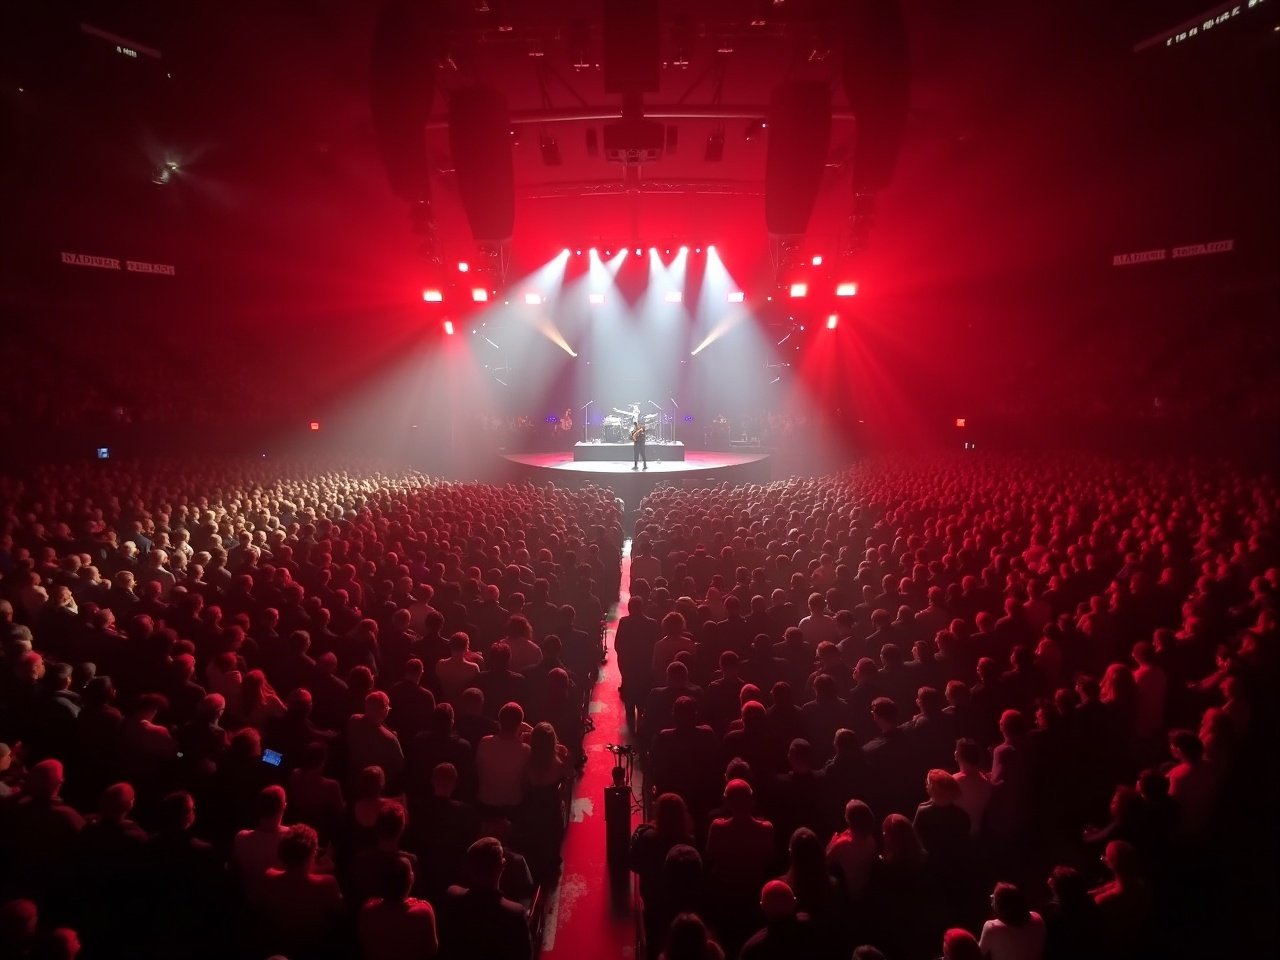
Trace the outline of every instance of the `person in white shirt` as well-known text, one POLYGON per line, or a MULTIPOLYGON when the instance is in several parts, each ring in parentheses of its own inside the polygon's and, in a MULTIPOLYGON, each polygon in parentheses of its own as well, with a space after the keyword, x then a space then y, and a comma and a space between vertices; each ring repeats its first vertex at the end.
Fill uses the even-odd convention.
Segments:
POLYGON ((996 883, 991 899, 994 919, 987 921, 982 928, 979 944, 983 957, 989 960, 1043 960, 1047 937, 1045 924, 1039 914, 1030 910, 1025 896, 1015 884, 996 883))
POLYGON ((846 804, 845 813, 846 829, 832 838, 826 850, 826 860, 829 867, 838 869, 844 880, 846 893, 850 899, 857 902, 867 891, 878 852, 878 827, 873 813, 864 801, 853 799, 846 804))
POLYGON ((475 657, 469 652, 469 638, 466 633, 458 632, 449 637, 450 657, 438 661, 435 666, 436 675, 440 683, 442 701, 457 705, 463 691, 472 684, 481 671, 475 657))
POLYGON ((833 617, 826 613, 826 599, 822 593, 815 592, 811 594, 808 600, 809 615, 803 618, 799 623, 799 627, 809 648, 815 651, 821 642, 837 643, 840 638, 839 629, 833 617))
POLYGON ((991 799, 994 789, 988 777, 980 768, 982 750, 973 739, 963 738, 956 742, 955 760, 960 771, 953 776, 960 789, 960 796, 955 803, 969 815, 971 834, 975 835, 981 831, 985 811, 991 799))
POLYGON ((288 830, 282 825, 286 807, 286 794, 281 786, 273 785, 262 789, 257 802, 258 823, 254 828, 239 831, 233 842, 231 861, 250 902, 259 902, 267 870, 280 867, 278 855, 280 841, 288 830))
POLYGON ((530 748, 522 736, 524 712, 519 704, 512 702, 504 705, 498 713, 499 734, 484 737, 477 748, 476 767, 478 783, 476 798, 480 805, 494 812, 508 812, 522 802, 526 770, 529 764, 530 748))

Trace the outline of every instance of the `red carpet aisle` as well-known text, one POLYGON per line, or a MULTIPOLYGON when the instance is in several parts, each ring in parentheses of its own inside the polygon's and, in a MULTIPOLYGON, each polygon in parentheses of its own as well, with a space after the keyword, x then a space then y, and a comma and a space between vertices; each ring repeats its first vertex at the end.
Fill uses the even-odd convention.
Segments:
POLYGON ((606 628, 606 643, 610 655, 592 694, 590 708, 595 728, 585 739, 584 749, 589 761, 575 791, 571 819, 563 854, 564 861, 561 883, 549 900, 544 932, 542 957, 548 960, 631 960, 635 955, 635 926, 629 909, 615 909, 612 903, 606 859, 606 837, 604 815, 604 790, 610 785, 613 760, 604 745, 630 742, 618 690, 620 676, 612 645, 617 625, 617 610, 625 610, 629 597, 629 542, 624 548, 622 567, 622 592, 619 604, 606 628))

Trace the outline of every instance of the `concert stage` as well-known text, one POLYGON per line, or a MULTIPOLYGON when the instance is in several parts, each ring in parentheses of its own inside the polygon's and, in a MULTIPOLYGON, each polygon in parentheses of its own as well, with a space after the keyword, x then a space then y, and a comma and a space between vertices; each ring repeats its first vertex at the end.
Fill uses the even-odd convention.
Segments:
POLYGON ((709 484, 727 481, 733 483, 765 483, 771 479, 769 454, 687 450, 682 461, 657 460, 654 454, 657 445, 650 446, 648 469, 633 470, 630 452, 631 444, 626 444, 626 460, 610 461, 576 461, 573 454, 567 451, 550 453, 504 454, 503 459, 512 467, 519 480, 548 481, 574 486, 589 483, 610 486, 633 510, 645 495, 660 483, 683 482, 709 484))
MULTIPOLYGON (((573 448, 574 462, 625 462, 629 465, 634 459, 634 443, 593 443, 577 442, 573 448)), ((686 451, 683 443, 665 443, 651 442, 646 445, 647 454, 649 461, 684 461, 686 451)))

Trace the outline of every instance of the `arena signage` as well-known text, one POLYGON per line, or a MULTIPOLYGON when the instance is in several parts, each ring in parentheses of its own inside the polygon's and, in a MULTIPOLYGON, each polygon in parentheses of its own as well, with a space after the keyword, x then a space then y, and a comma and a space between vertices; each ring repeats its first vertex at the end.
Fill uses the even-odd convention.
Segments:
POLYGON ((1166 251, 1162 248, 1152 250, 1114 255, 1112 260, 1113 266, 1121 266, 1149 262, 1166 260, 1166 251))
POLYGON ((115 270, 122 270, 121 261, 117 258, 105 257, 67 252, 63 251, 61 255, 61 260, 64 264, 115 270))
POLYGON ((171 277, 176 275, 175 265, 121 259, 113 257, 108 257, 63 251, 60 255, 62 263, 68 265, 158 275, 171 277))
POLYGON ((1234 238, 1218 241, 1180 246, 1169 249, 1161 248, 1138 252, 1113 255, 1112 266, 1124 266, 1175 259, 1179 259, 1230 252, 1234 249, 1234 238))

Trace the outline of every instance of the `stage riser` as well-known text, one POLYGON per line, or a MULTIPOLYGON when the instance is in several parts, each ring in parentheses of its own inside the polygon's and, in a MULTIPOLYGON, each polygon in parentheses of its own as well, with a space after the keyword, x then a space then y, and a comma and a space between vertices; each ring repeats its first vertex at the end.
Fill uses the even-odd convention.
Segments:
MULTIPOLYGON (((574 462, 622 462, 631 463, 634 459, 634 445, 630 443, 585 443, 579 442, 574 445, 574 462)), ((646 445, 646 456, 649 461, 685 461, 685 447, 683 443, 661 444, 652 442, 646 445)))

